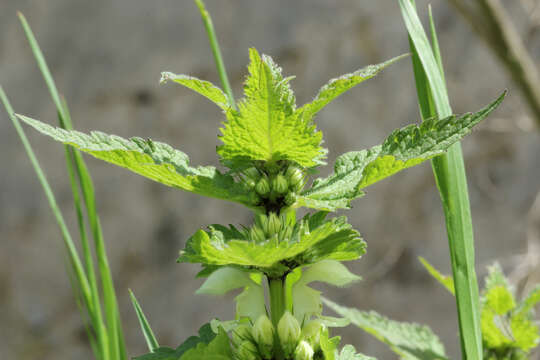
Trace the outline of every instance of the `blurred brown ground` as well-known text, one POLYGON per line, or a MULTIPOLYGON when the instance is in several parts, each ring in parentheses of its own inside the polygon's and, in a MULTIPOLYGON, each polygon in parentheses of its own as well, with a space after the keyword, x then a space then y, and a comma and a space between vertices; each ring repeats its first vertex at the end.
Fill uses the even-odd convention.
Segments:
MULTIPOLYGON (((219 109, 201 97, 179 86, 158 84, 160 70, 189 74, 219 83, 199 14, 191 1, 96 0, 91 2, 79 0, 3 0, 0 4, 0 80, 18 112, 55 123, 55 112, 16 17, 16 9, 27 15, 58 84, 68 100, 77 129, 94 129, 123 136, 141 136, 164 141, 188 153, 193 164, 217 164, 215 149, 221 115, 219 109)), ((99 209, 118 293, 129 352, 132 356, 145 352, 145 344, 129 302, 127 288, 135 291, 162 345, 177 345, 213 316, 228 319, 233 316, 233 295, 220 299, 192 295, 202 281, 193 279, 199 266, 174 263, 189 234, 210 223, 246 223, 251 221, 248 211, 239 206, 174 190, 88 157, 95 182, 99 209)), ((515 86, 482 42, 445 2, 433 3, 454 112, 476 111, 508 87, 510 94, 498 111, 463 142, 476 238, 478 271, 482 277, 486 265, 498 259, 510 273, 522 260, 527 248, 527 215, 540 186, 540 137, 515 86)), ((1 110, 0 123, 0 359, 91 359, 91 355, 66 274, 60 235, 43 194, 9 119, 1 110)), ((364 0, 254 1, 206 0, 212 14, 236 96, 240 96, 249 46, 273 56, 286 73, 297 75, 293 83, 299 105, 311 99, 321 85, 331 78, 408 51, 408 44, 397 2, 364 0)), ((364 309, 373 309, 392 318, 428 324, 441 336, 451 357, 459 358, 454 300, 423 271, 416 258, 421 255, 445 272, 450 272, 445 227, 429 163, 374 185, 346 216, 368 241, 368 254, 348 266, 366 279, 350 289, 327 289, 326 296, 341 303, 364 309)), ((419 120, 410 61, 404 60, 338 99, 316 118, 329 150, 329 165, 340 153, 376 145, 393 129, 419 120)), ((61 146, 27 130, 75 235, 76 230, 61 146)), ((395 357, 361 331, 351 327, 338 331, 361 352, 383 359, 395 357)), ((518 0, 505 3, 513 20, 525 33, 528 15, 518 0)), ((540 60, 540 36, 532 36, 527 43, 533 59, 540 60)), ((417 1, 418 8, 425 14, 427 1, 417 1)), ((320 171, 327 175, 330 166, 320 171)))

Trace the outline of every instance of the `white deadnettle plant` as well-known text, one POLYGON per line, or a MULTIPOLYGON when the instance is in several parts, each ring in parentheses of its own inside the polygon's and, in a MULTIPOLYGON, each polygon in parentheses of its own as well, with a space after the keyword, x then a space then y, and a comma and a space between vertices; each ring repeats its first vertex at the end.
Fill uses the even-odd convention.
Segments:
POLYGON ((447 218, 454 278, 442 274, 421 258, 428 272, 458 298, 458 313, 463 356, 471 360, 524 360, 539 341, 538 327, 534 320, 534 307, 540 300, 540 288, 536 287, 518 302, 514 291, 498 266, 490 267, 482 297, 477 295, 474 271, 472 235, 468 237, 466 188, 464 174, 459 175, 459 151, 454 145, 501 103, 506 93, 478 112, 459 116, 433 116, 451 112, 445 90, 433 21, 431 48, 410 0, 399 0, 412 43, 413 64, 423 122, 393 131, 381 144, 368 149, 341 154, 334 163, 334 173, 327 177, 311 179, 325 162, 327 150, 322 147, 322 134, 313 122, 317 113, 338 96, 379 72, 403 56, 344 75, 330 81, 320 89, 312 102, 298 107, 289 83, 293 77, 283 77, 281 70, 270 57, 249 49, 250 62, 242 99, 236 105, 226 78, 209 17, 201 0, 196 0, 211 38, 225 91, 207 81, 168 72, 162 73, 162 82, 175 82, 203 95, 218 106, 225 115, 220 138, 223 144, 217 150, 221 163, 229 170, 222 172, 211 166, 190 166, 188 156, 166 144, 142 138, 127 139, 98 132, 86 134, 72 130, 68 106, 62 102, 37 43, 24 17, 19 14, 24 29, 57 108, 61 127, 57 128, 22 115, 17 117, 44 134, 65 144, 68 168, 77 210, 84 258, 80 259, 45 177, 1 87, 0 96, 26 148, 61 228, 74 276, 74 285, 89 331, 89 338, 97 360, 127 360, 115 294, 96 209, 91 178, 77 149, 161 183, 198 194, 243 204, 253 212, 253 224, 238 227, 213 224, 192 234, 177 261, 203 265, 198 277, 205 279, 197 294, 220 295, 238 289, 235 318, 225 321, 214 319, 176 348, 160 347, 135 297, 131 294, 150 352, 135 360, 354 360, 373 359, 359 353, 349 344, 339 349, 340 337, 330 337, 330 329, 353 323, 386 344, 404 360, 447 360, 443 344, 429 328, 415 324, 395 322, 376 313, 342 307, 323 297, 310 284, 320 281, 341 288, 361 279, 346 268, 343 262, 359 259, 366 252, 366 244, 344 217, 328 216, 333 211, 350 208, 351 201, 364 195, 363 189, 402 170, 432 159, 447 218), (84 201, 98 260, 100 289, 86 235, 79 190, 84 201), (324 304, 344 318, 323 316, 324 304), (299 219, 296 210, 303 207, 313 210, 299 219))
MULTIPOLYGON (((177 262, 199 263, 203 266, 198 276, 206 279, 197 293, 220 295, 239 288, 243 290, 236 298, 236 318, 230 321, 213 321, 211 326, 202 326, 200 338, 191 338, 176 349, 160 347, 137 360, 206 359, 268 360, 363 359, 350 345, 338 351, 339 337, 330 337, 330 328, 347 324, 348 320, 323 316, 322 294, 309 286, 315 281, 342 287, 360 279, 344 266, 343 262, 359 259, 366 252, 366 244, 344 217, 328 217, 330 212, 349 208, 352 200, 362 196, 364 188, 391 175, 442 154, 453 144, 458 141, 500 104, 504 94, 479 112, 440 119, 434 118, 396 130, 381 144, 368 149, 341 154, 334 163, 334 173, 325 178, 310 179, 323 164, 327 151, 322 146, 322 133, 314 123, 314 116, 339 95, 370 78, 403 56, 344 75, 330 81, 320 89, 312 102, 298 107, 289 83, 292 77, 283 77, 281 70, 270 57, 250 48, 250 61, 243 96, 236 107, 231 106, 225 93, 214 84, 188 76, 163 72, 162 82, 175 82, 203 95, 220 107, 225 115, 220 138, 223 144, 217 150, 221 163, 229 169, 224 173, 211 166, 190 166, 188 155, 163 143, 141 138, 126 139, 97 132, 88 134, 54 127, 22 115, 18 117, 42 133, 100 159, 128 169, 148 178, 176 188, 245 205, 254 212, 254 224, 239 227, 215 224, 200 230, 189 238, 177 262), (295 211, 302 207, 313 209, 308 215, 298 219, 295 211)), ((441 359, 445 358, 443 347, 429 329, 412 325, 407 328, 411 354, 430 353, 441 359)), ((378 324, 385 324, 389 320, 373 315, 369 319, 378 324)), ((331 307, 343 315, 349 314, 328 300, 331 307)), ((356 316, 345 316, 355 322, 356 316)), ((389 343, 400 341, 390 338, 389 343)))

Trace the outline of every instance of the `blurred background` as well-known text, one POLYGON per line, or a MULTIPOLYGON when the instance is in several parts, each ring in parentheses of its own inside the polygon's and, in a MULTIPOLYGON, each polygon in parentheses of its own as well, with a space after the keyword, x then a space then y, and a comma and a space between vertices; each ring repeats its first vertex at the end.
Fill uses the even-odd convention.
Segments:
MULTIPOLYGON (((66 96, 76 129, 86 131, 94 129, 123 136, 140 136, 166 142, 189 154, 194 165, 218 165, 215 148, 222 115, 219 109, 202 97, 175 84, 159 86, 160 71, 188 74, 220 84, 199 13, 192 1, 96 0, 1 0, 0 5, 0 79, 16 111, 55 124, 56 114, 15 14, 18 9, 26 15, 45 54, 60 91, 66 96)), ((524 80, 508 67, 496 36, 471 28, 459 0, 432 2, 454 112, 476 111, 508 88, 509 95, 501 107, 470 136, 463 140, 477 248, 476 254, 479 279, 484 278, 486 266, 498 260, 518 287, 540 280, 539 254, 540 122, 532 101, 523 96, 524 80)), ((118 294, 130 356, 145 353, 146 346, 129 300, 127 288, 134 290, 161 344, 175 347, 212 317, 233 318, 233 294, 224 299, 193 295, 202 282, 193 278, 200 266, 174 263, 179 251, 193 232, 210 223, 249 224, 251 213, 238 205, 200 197, 157 184, 117 167, 86 157, 96 185, 98 206, 118 294)), ((58 229, 39 184, 9 118, 2 109, 0 116, 0 359, 91 359, 91 353, 65 270, 64 250, 58 229)), ((274 57, 286 75, 297 75, 292 83, 299 105, 310 100, 328 79, 409 51, 407 38, 397 1, 347 0, 250 1, 206 0, 213 18, 236 97, 240 97, 250 46, 274 57)), ((373 309, 394 319, 428 324, 442 338, 451 357, 460 358, 454 299, 425 273, 416 257, 423 256, 445 273, 451 272, 445 226, 430 164, 426 163, 375 185, 346 214, 368 243, 368 253, 360 260, 348 265, 365 280, 348 289, 328 289, 327 296, 337 302, 365 310, 373 309)), ((330 165, 340 153, 379 144, 394 128, 420 121, 410 61, 405 59, 336 100, 318 115, 316 122, 324 134, 330 165)), ((74 234, 76 227, 62 146, 26 128, 74 234)), ((540 64, 540 18, 538 0, 504 1, 504 13, 518 34, 535 69, 540 64)), ((359 329, 350 327, 336 331, 363 353, 383 359, 396 358, 359 329)), ((427 15, 427 1, 416 0, 420 14, 427 15)), ((330 166, 321 169, 322 176, 330 172, 330 166)), ((536 74, 526 74, 525 79, 535 79, 536 74)))

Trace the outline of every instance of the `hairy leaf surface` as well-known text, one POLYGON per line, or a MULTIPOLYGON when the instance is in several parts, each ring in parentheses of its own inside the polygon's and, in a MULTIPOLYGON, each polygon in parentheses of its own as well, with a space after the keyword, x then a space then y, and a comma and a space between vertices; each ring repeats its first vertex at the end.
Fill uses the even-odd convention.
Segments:
POLYGON ((360 354, 357 353, 355 348, 351 345, 347 345, 342 348, 342 349, 340 353, 336 356, 336 360, 376 360, 375 358, 360 354))
POLYGON ((223 91, 219 88, 210 82, 186 75, 177 75, 170 72, 162 72, 160 83, 165 83, 169 81, 172 81, 184 86, 198 93, 212 101, 224 111, 228 110, 230 106, 229 106, 227 97, 223 91))
POLYGON ((505 93, 485 108, 473 114, 467 114, 460 117, 451 116, 441 120, 434 118, 426 120, 419 125, 412 124, 401 129, 395 130, 382 144, 367 150, 357 151, 342 154, 336 161, 333 174, 323 179, 316 179, 310 189, 305 190, 297 200, 298 206, 305 206, 323 210, 332 211, 341 208, 348 208, 352 200, 363 195, 362 189, 396 173, 404 169, 414 166, 443 153, 454 143, 458 141, 470 132, 471 128, 485 118, 500 104, 504 97, 505 93))
POLYGON ((408 360, 428 360, 447 359, 443 346, 438 337, 427 327, 412 323, 403 323, 394 321, 384 317, 374 312, 363 312, 358 310, 340 306, 327 299, 323 298, 323 303, 339 314, 347 318, 353 323, 386 344, 403 359, 408 360))
POLYGON ((309 215, 296 225, 290 238, 279 241, 275 237, 262 242, 256 242, 249 240, 239 232, 222 227, 212 226, 209 232, 199 230, 188 240, 185 250, 181 252, 178 262, 188 262, 215 265, 237 265, 247 267, 255 267, 264 271, 283 272, 289 268, 281 264, 281 261, 294 262, 295 266, 299 266, 316 262, 327 259, 340 261, 355 260, 365 253, 365 243, 360 237, 357 231, 349 225, 344 217, 340 217, 325 221, 310 221, 319 217, 309 215))
POLYGON ((523 300, 520 305, 520 312, 528 312, 534 308, 540 301, 540 284, 539 284, 528 293, 523 300))
POLYGON ((403 58, 409 55, 405 54, 379 64, 373 65, 369 65, 352 73, 346 74, 331 80, 319 90, 319 91, 312 102, 304 105, 299 110, 304 118, 310 118, 310 119, 328 104, 339 96, 353 87, 365 81, 374 77, 385 68, 403 58))
POLYGON ((218 148, 218 152, 225 161, 233 164, 249 160, 258 160, 272 162, 283 160, 293 161, 305 167, 312 167, 321 163, 327 151, 320 146, 322 139, 322 133, 317 131, 310 118, 304 118, 296 108, 295 98, 289 84, 290 78, 283 78, 281 70, 270 57, 265 55, 261 57, 257 51, 252 48, 250 54, 249 74, 244 87, 245 96, 238 104, 238 111, 230 108, 227 112, 227 121, 223 124, 221 140, 225 143, 218 148))
POLYGON ((252 202, 243 185, 234 181, 233 177, 219 172, 216 168, 209 166, 196 168, 189 166, 189 159, 186 154, 164 143, 134 137, 128 140, 114 135, 109 135, 99 132, 93 132, 89 135, 76 131, 68 131, 60 128, 56 128, 49 125, 22 115, 18 115, 19 118, 43 134, 47 135, 58 141, 72 146, 97 158, 128 169, 143 176, 166 185, 207 196, 237 202, 251 207, 252 202))
MULTIPOLYGON (((482 302, 481 323, 483 341, 488 349, 499 351, 514 349, 520 349, 527 352, 538 344, 539 338, 539 330, 533 319, 531 308, 526 305, 531 298, 527 297, 518 305, 515 300, 513 289, 504 275, 501 268, 498 264, 488 267, 489 273, 485 282, 485 288, 483 292, 482 302)), ((534 295, 534 290, 530 295, 534 295)))

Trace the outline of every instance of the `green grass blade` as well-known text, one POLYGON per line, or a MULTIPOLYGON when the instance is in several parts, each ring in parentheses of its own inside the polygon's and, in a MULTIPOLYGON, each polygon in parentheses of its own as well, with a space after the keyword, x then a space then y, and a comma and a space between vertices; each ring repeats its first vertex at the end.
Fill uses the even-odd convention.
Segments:
POLYGON ((446 80, 445 77, 443 64, 442 62, 442 58, 440 50, 436 28, 433 16, 432 9, 431 5, 428 5, 428 10, 430 27, 431 43, 433 53, 439 69, 442 81, 442 84, 446 84, 446 80))
POLYGON ((74 275, 73 270, 71 263, 68 264, 68 257, 66 256, 64 257, 66 264, 66 271, 71 284, 71 288, 74 296, 77 307, 80 313, 85 331, 93 353, 96 359, 99 360, 103 359, 101 347, 98 342, 94 329, 92 316, 88 312, 81 295, 80 288, 74 275))
POLYGON ((42 186, 54 216, 60 228, 63 240, 69 255, 69 259, 72 265, 75 276, 80 287, 81 294, 90 313, 94 311, 90 287, 84 268, 73 241, 57 203, 51 188, 30 144, 22 128, 18 119, 14 116, 14 112, 8 99, 2 87, 0 85, 0 98, 21 140, 37 176, 39 181, 42 186))
POLYGON ((228 78, 225 66, 222 58, 220 49, 210 15, 206 9, 204 4, 202 0, 194 0, 199 9, 209 40, 219 75, 222 85, 227 95, 230 105, 236 110, 236 105, 233 93, 228 78))
MULTIPOLYGON (((109 354, 105 359, 127 359, 122 333, 116 296, 107 257, 99 219, 97 212, 93 187, 89 172, 80 153, 70 149, 76 170, 79 180, 93 237, 98 265, 102 286, 106 321, 107 337, 104 333, 104 329, 99 326, 96 330, 103 340, 101 343, 104 348, 104 352, 109 354)), ((72 124, 69 112, 66 105, 62 101, 57 89, 42 52, 28 23, 22 14, 18 13, 22 25, 39 68, 43 76, 59 115, 60 126, 66 129, 72 129, 72 124)), ((97 288, 92 286, 92 295, 98 299, 97 288)), ((100 310, 97 310, 100 318, 100 310)))
MULTIPOLYGON (((77 155, 80 159, 80 153, 69 146, 65 146, 66 158, 66 165, 71 184, 74 203, 76 211, 84 259, 85 259, 86 272, 89 279, 90 286, 95 309, 95 313, 92 319, 92 324, 97 337, 100 351, 104 359, 109 359, 110 347, 109 341, 110 337, 107 336, 106 329, 102 314, 100 296, 97 282, 92 254, 87 236, 82 207, 79 192, 76 175, 80 178, 80 172, 77 166, 77 155)), ((69 110, 64 100, 62 99, 64 119, 59 111, 58 114, 60 124, 65 128, 71 127, 71 120, 69 110)))
MULTIPOLYGON (((482 343, 480 327, 480 311, 478 287, 474 266, 474 244, 473 233, 464 163, 460 144, 455 144, 449 150, 447 154, 436 158, 432 161, 435 177, 440 194, 445 215, 453 273, 456 289, 456 295, 462 352, 463 359, 478 360, 482 359, 482 343)), ((450 115, 451 111, 442 70, 442 63, 432 18, 430 19, 434 51, 432 49, 418 17, 415 9, 410 0, 399 0, 404 20, 414 47, 412 47, 416 81, 418 90, 420 108, 424 118, 435 116, 443 117, 450 115), (423 95, 428 87, 431 99, 423 95), (420 65, 424 71, 416 71, 420 65), (431 101, 434 106, 430 106, 431 101)))
POLYGON ((159 346, 159 345, 149 324, 146 317, 143 312, 135 296, 131 290, 129 290, 130 297, 141 327, 141 329, 145 338, 148 348, 150 352, 154 352, 159 346))

